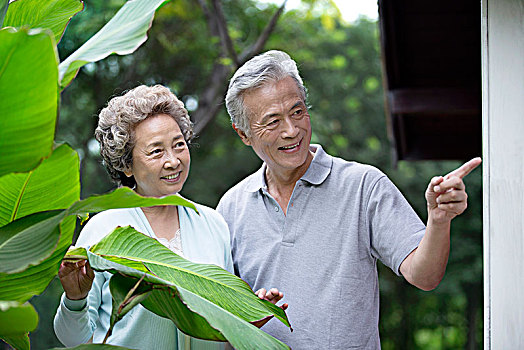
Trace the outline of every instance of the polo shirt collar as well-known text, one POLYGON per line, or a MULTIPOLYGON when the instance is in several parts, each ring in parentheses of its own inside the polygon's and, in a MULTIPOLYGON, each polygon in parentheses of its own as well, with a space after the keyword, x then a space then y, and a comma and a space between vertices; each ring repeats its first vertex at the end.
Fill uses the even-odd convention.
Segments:
MULTIPOLYGON (((330 173, 333 161, 331 156, 324 151, 321 145, 315 144, 310 144, 310 150, 314 152, 314 157, 308 169, 301 179, 314 185, 319 185, 324 182, 330 173)), ((254 173, 246 187, 247 192, 256 192, 262 189, 266 189, 267 185, 265 179, 266 164, 264 162, 262 166, 258 171, 254 173)))

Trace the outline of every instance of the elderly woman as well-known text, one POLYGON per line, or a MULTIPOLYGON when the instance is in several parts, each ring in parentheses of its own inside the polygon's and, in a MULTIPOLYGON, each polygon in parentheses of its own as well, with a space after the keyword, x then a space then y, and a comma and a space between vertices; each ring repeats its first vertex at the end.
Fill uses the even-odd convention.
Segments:
MULTIPOLYGON (((95 135, 100 144, 100 151, 110 176, 117 184, 131 187, 140 195, 158 197, 175 194, 181 190, 188 176, 190 165, 190 155, 188 146, 192 137, 192 124, 182 102, 165 87, 157 85, 152 87, 140 86, 119 97, 113 98, 101 112, 95 135)), ((200 215, 183 206, 158 206, 154 207, 108 210, 93 217, 82 230, 76 246, 92 246, 118 226, 130 225, 139 231, 156 239, 176 253, 194 262, 212 263, 233 272, 228 228, 222 217, 213 209, 195 203, 200 215)), ((76 263, 63 262, 58 273, 65 292, 62 297, 54 322, 55 334, 64 345, 71 346, 87 342, 92 338, 94 343, 102 343, 109 326, 112 307, 112 300, 109 288, 110 272, 93 272, 86 261, 76 263)), ((190 338, 177 330, 172 322, 153 313, 138 305, 117 323, 106 343, 140 349, 182 349, 188 347, 206 349, 219 349, 224 347, 224 343, 211 342, 190 338)), ((273 302, 278 301, 283 295, 273 288, 265 297, 273 302)))

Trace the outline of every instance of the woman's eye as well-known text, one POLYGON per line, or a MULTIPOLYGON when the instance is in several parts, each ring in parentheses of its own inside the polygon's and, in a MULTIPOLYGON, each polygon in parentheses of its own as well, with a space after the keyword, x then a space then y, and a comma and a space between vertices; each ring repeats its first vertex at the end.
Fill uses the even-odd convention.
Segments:
POLYGON ((302 114, 302 110, 300 109, 296 110, 293 112, 294 117, 295 116, 298 116, 302 114))
POLYGON ((275 119, 269 122, 268 123, 267 125, 270 126, 276 125, 278 123, 278 119, 275 119))
POLYGON ((153 155, 161 153, 163 151, 160 149, 155 149, 151 151, 150 154, 153 155))
POLYGON ((175 148, 183 148, 185 146, 185 142, 181 141, 179 143, 178 141, 175 145, 175 148))

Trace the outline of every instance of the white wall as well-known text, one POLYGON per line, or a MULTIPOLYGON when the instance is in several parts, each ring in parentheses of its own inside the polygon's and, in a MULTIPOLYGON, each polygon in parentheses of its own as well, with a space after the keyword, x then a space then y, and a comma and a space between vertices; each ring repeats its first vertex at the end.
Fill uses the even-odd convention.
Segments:
POLYGON ((485 349, 524 349, 524 0, 482 0, 483 111, 483 134, 484 234, 484 241, 485 325, 485 349))

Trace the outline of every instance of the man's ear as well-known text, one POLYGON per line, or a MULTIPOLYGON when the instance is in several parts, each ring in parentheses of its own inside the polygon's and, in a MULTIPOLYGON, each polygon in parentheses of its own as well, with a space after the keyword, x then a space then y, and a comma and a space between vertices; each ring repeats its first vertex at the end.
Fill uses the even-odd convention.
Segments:
POLYGON ((236 123, 232 123, 232 126, 233 128, 239 136, 245 145, 250 146, 251 146, 251 143, 245 132, 239 129, 235 124, 236 123))

